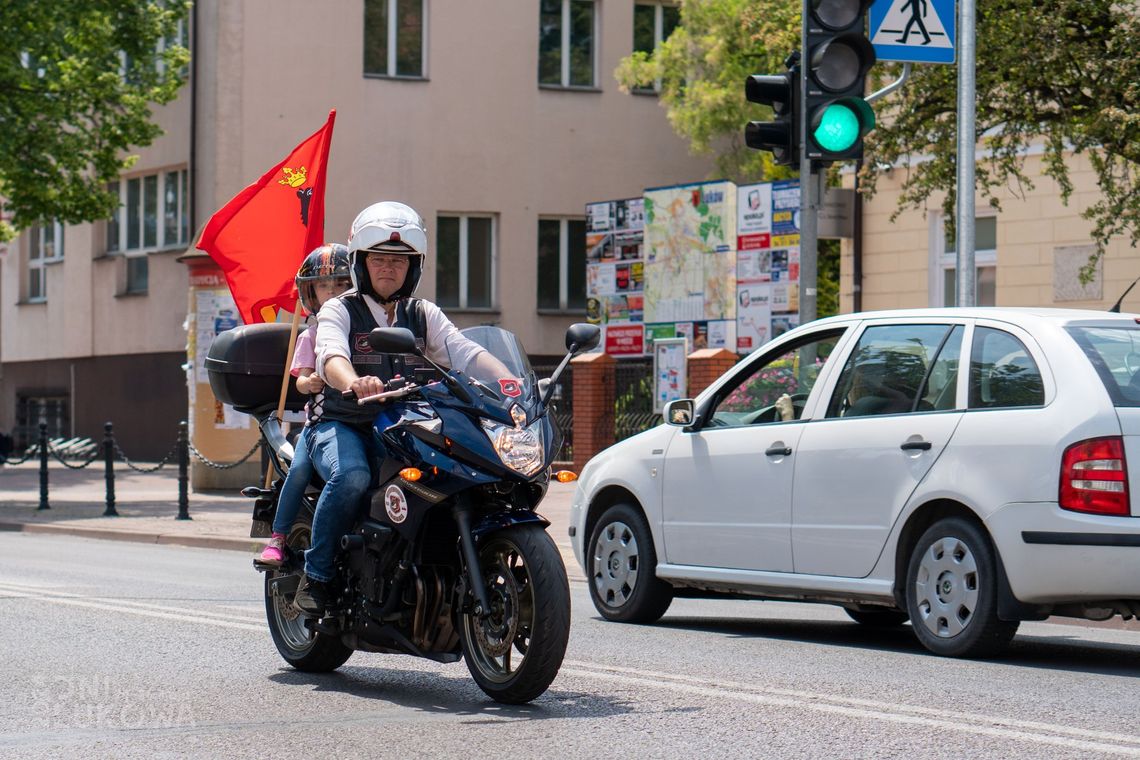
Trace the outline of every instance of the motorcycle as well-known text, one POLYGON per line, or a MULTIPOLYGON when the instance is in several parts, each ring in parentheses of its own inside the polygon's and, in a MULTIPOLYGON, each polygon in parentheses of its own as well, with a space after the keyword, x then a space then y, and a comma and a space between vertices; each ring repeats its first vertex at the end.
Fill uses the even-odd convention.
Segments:
MULTIPOLYGON (((471 361, 464 367, 449 342, 450 368, 436 366, 417 348, 413 333, 403 328, 376 328, 367 339, 374 351, 404 355, 421 365, 401 386, 360 402, 378 404, 372 430, 385 452, 354 528, 340 540, 332 604, 322 619, 308 617, 294 605, 319 489, 311 486, 286 542, 285 560, 280 567, 262 567, 267 624, 280 655, 293 667, 306 672, 330 672, 346 662, 354 651, 408 654, 450 664, 463 658, 476 684, 495 701, 511 704, 527 703, 544 693, 558 673, 567 645, 570 619, 569 589, 562 557, 546 530, 549 522, 535 511, 546 492, 552 458, 561 446, 561 433, 548 409, 554 384, 572 356, 597 345, 601 332, 595 325, 574 324, 566 332, 567 353, 551 378, 538 381, 516 336, 498 327, 476 327, 460 333, 498 361, 471 361)), ((293 453, 275 414, 271 382, 255 379, 274 363, 268 356, 282 348, 278 368, 285 364, 281 325, 252 325, 222 333, 212 346, 206 363, 216 397, 256 416, 270 461, 279 477, 270 488, 248 487, 242 493, 255 499, 253 535, 268 536, 280 487, 293 453)), ((296 409, 304 399, 293 393, 288 406, 296 409)))

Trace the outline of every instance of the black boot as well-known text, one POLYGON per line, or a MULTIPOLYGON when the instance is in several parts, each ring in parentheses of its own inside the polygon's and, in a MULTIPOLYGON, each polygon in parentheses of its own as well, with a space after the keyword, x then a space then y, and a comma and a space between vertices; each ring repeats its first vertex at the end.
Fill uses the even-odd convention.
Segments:
POLYGON ((312 579, 304 574, 295 595, 294 603, 297 608, 308 615, 318 617, 322 616, 328 608, 332 596, 328 583, 312 579))

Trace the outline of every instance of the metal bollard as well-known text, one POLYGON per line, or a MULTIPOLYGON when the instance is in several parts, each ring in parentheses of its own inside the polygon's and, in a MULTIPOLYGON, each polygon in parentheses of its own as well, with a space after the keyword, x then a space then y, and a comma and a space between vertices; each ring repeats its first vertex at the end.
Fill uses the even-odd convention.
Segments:
POLYGON ((112 423, 108 421, 104 426, 105 435, 103 444, 105 464, 106 502, 106 507, 103 516, 120 516, 115 507, 114 467, 114 440, 112 423))
POLYGON ((188 520, 192 519, 189 513, 188 494, 188 488, 189 446, 187 421, 183 420, 179 424, 178 440, 177 444, 179 469, 179 511, 176 519, 183 520, 188 520))
POLYGON ((37 511, 50 509, 48 501, 48 450, 47 427, 46 423, 42 422, 39 425, 40 469, 40 501, 37 511))

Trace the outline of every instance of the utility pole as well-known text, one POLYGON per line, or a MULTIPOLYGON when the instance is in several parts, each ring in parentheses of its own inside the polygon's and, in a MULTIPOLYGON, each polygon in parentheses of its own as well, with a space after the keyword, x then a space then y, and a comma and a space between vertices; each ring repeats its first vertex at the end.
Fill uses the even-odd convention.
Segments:
POLYGON ((962 306, 976 306, 975 229, 975 174, 976 116, 975 101, 976 95, 975 62, 976 0, 959 0, 958 104, 957 123, 958 139, 957 162, 956 268, 957 282, 957 305, 962 306))

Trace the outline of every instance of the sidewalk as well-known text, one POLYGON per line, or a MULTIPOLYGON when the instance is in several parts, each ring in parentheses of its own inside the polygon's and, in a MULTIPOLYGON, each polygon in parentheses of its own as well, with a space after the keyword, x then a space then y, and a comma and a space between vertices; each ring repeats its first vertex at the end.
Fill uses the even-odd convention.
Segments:
MULTIPOLYGON (((253 501, 235 492, 189 492, 189 520, 178 519, 178 468, 168 466, 155 473, 143 474, 117 467, 115 474, 115 504, 119 517, 104 517, 106 492, 103 469, 98 463, 81 471, 72 470, 55 463, 49 466, 49 510, 39 511, 39 464, 30 462, 0 467, 0 530, 63 534, 92 538, 222 549, 257 553, 266 540, 249 538, 253 501)), ((538 511, 552 523, 549 532, 561 550, 570 578, 583 579, 572 553, 567 532, 570 504, 575 484, 553 483, 538 511)))

